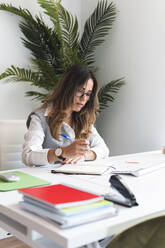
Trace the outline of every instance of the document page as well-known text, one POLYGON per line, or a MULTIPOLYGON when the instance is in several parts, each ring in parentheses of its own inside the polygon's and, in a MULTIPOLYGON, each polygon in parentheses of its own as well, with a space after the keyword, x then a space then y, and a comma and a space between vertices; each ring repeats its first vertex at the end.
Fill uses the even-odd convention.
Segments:
POLYGON ((165 159, 163 158, 160 159, 145 160, 143 159, 127 159, 123 161, 117 161, 111 162, 112 169, 112 173, 117 174, 131 174, 134 176, 138 176, 152 172, 162 168, 165 168, 165 159))
POLYGON ((53 169, 54 173, 60 173, 77 174, 84 174, 91 175, 89 174, 97 175, 101 175, 107 172, 111 169, 111 166, 109 166, 109 162, 106 160, 97 160, 98 161, 79 162, 81 163, 73 164, 69 164, 53 166, 53 169))

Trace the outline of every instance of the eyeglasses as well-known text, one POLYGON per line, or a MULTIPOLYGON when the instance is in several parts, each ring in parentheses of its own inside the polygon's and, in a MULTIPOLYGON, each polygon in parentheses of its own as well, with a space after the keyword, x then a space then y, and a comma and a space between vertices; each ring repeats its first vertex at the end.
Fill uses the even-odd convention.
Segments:
POLYGON ((78 89, 75 94, 77 97, 81 97, 86 96, 89 100, 90 96, 91 98, 92 92, 89 92, 85 93, 83 89, 78 89))

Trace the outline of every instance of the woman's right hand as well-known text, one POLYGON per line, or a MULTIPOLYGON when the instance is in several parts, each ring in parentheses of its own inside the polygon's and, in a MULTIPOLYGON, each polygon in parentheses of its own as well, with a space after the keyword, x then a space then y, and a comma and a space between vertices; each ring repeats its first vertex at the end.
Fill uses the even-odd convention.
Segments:
POLYGON ((64 147, 62 147, 63 153, 62 151, 62 156, 67 159, 74 158, 76 157, 85 155, 85 154, 90 148, 89 149, 89 144, 88 140, 84 139, 76 139, 71 145, 64 147))

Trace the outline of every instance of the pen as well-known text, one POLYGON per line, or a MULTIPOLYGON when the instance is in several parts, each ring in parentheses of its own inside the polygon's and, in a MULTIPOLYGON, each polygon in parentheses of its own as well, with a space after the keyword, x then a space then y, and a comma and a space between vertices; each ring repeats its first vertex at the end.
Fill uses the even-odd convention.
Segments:
POLYGON ((72 140, 65 134, 60 134, 61 136, 70 141, 72 140))

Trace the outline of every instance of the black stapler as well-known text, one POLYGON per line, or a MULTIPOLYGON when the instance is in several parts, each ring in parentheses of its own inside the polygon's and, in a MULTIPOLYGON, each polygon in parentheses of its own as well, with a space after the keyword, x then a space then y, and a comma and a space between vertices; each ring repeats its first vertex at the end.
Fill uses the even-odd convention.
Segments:
POLYGON ((104 198, 118 204, 123 205, 129 207, 136 206, 139 204, 136 201, 135 195, 134 195, 122 179, 119 175, 112 175, 109 180, 109 183, 110 181, 112 187, 115 188, 118 192, 118 194, 108 194, 104 195, 104 198))

